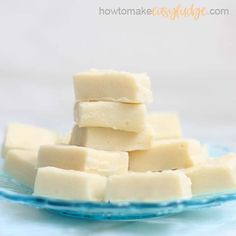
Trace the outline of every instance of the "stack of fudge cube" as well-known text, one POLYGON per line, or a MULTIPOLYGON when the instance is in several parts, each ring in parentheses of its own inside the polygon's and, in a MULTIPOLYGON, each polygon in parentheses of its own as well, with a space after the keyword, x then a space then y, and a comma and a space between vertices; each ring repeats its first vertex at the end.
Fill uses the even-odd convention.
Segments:
POLYGON ((217 159, 209 157, 207 150, 198 140, 182 138, 180 123, 176 114, 170 113, 147 113, 146 104, 152 102, 152 94, 149 77, 145 74, 110 71, 92 70, 87 72, 79 73, 74 77, 74 89, 75 93, 74 118, 75 123, 69 140, 58 138, 58 135, 44 129, 16 124, 9 126, 6 136, 3 151, 6 158, 5 169, 7 173, 34 189, 34 195, 73 200, 100 201, 166 201, 178 199, 185 199, 204 194, 236 190, 236 154, 229 154, 217 159), (24 139, 18 137, 23 133, 25 135, 24 139))
POLYGON ((94 71, 90 72, 77 74, 74 79, 74 86, 76 101, 74 112, 74 117, 76 124, 73 129, 70 144, 75 145, 88 147, 101 150, 116 151, 125 151, 144 150, 150 148, 152 140, 152 131, 148 126, 146 118, 146 108, 145 103, 151 101, 152 95, 149 78, 144 74, 136 74, 108 72, 103 72, 94 71))

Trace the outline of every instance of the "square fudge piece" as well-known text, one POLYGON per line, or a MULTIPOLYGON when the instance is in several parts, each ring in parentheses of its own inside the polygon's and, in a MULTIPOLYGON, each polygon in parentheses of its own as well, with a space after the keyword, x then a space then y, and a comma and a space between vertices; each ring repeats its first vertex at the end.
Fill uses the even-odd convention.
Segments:
POLYGON ((36 177, 33 195, 38 196, 43 196, 53 198, 69 200, 75 200, 96 201, 100 201, 104 199, 104 193, 106 185, 107 179, 106 177, 95 174, 91 174, 89 173, 72 170, 66 170, 53 167, 42 167, 44 168, 39 168, 36 177))
POLYGON ((185 170, 186 175, 191 179, 192 183, 192 189, 193 195, 202 195, 207 194, 227 192, 236 191, 236 154, 229 154, 219 158, 213 158, 202 164, 189 168, 185 170))
POLYGON ((13 149, 19 149, 38 150, 41 145, 51 144, 55 144, 58 140, 58 136, 55 133, 48 130, 30 125, 11 123, 10 125, 9 123, 5 136, 5 140, 3 146, 3 156, 6 156, 8 150, 13 149))
POLYGON ((123 151, 142 150, 150 148, 152 142, 153 134, 152 130, 147 128, 143 132, 138 133, 116 130, 109 128, 80 128, 76 125, 73 130, 70 142, 71 145, 75 145, 93 148, 95 149, 115 151, 123 151))
POLYGON ((4 166, 4 171, 11 176, 20 182, 21 182, 29 187, 33 188, 35 180, 35 178, 37 170, 37 151, 27 150, 22 150, 12 149, 8 151, 5 161, 4 166))
POLYGON ((166 113, 152 112, 154 113, 149 113, 147 116, 147 120, 149 124, 150 125, 151 125, 154 131, 154 139, 171 139, 180 138, 182 135, 180 122, 178 117, 177 114, 173 113, 166 113))
POLYGON ((38 157, 38 167, 44 167, 51 166, 59 168, 66 169, 76 170, 108 176, 109 175, 126 173, 128 170, 128 152, 118 152, 97 150, 89 148, 76 146, 66 145, 47 145, 40 147, 38 157))
POLYGON ((150 82, 149 77, 145 74, 131 73, 125 72, 121 72, 110 70, 90 70, 90 71, 79 73, 74 76, 74 87, 76 99, 78 101, 112 101, 130 103, 146 103, 152 101, 152 93, 150 89, 150 82))
POLYGON ((139 173, 131 172, 120 176, 116 175, 109 177, 107 187, 105 200, 113 202, 122 201, 143 201, 147 202, 154 201, 167 201, 179 199, 184 199, 191 198, 191 181, 183 172, 179 171, 165 171, 163 172, 153 172, 139 173))
POLYGON ((171 140, 155 141, 150 149, 141 151, 137 151, 129 152, 129 170, 132 171, 144 172, 147 171, 157 171, 173 169, 180 169, 189 167, 205 161, 207 156, 207 152, 206 148, 202 147, 198 141, 189 139, 190 140, 181 139, 177 139, 171 140))
POLYGON ((133 104, 114 102, 107 102, 100 101, 96 102, 79 102, 75 104, 74 113, 74 117, 76 122, 79 127, 103 127, 132 132, 141 132, 145 128, 146 124, 146 109, 145 105, 141 104, 133 104))

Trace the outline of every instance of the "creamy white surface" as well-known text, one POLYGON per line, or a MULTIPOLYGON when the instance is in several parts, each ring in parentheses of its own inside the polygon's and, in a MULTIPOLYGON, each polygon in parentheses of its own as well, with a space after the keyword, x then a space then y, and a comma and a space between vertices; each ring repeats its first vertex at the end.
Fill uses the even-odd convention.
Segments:
POLYGON ((7 127, 5 134, 4 143, 2 147, 3 148, 2 152, 4 156, 6 155, 8 151, 12 149, 33 150, 38 150, 41 145, 51 144, 55 144, 58 140, 58 138, 57 134, 49 130, 39 127, 26 124, 14 123, 10 123, 7 127))
POLYGON ((9 150, 6 156, 4 166, 4 171, 9 175, 26 185, 32 188, 33 188, 35 180, 35 178, 37 170, 37 151, 30 150, 12 149, 13 150, 9 150))
POLYGON ((100 101, 96 102, 79 102, 75 104, 74 111, 74 118, 76 122, 79 127, 104 127, 132 132, 136 132, 137 133, 142 131, 145 127, 147 122, 146 119, 146 108, 145 104, 131 104, 115 102, 109 102, 100 101))
POLYGON ((126 174, 122 175, 118 175, 110 176, 108 179, 106 192, 105 199, 112 202, 127 201, 140 201, 149 202, 164 201, 180 199, 187 199, 192 197, 191 188, 191 181, 183 172, 179 171, 164 171, 162 172, 152 172, 140 173, 130 172, 126 174))
POLYGON ((45 167, 50 166, 64 169, 84 171, 90 173, 100 174, 106 176, 125 173, 128 171, 128 153, 124 152, 118 152, 98 150, 93 149, 89 148, 76 146, 66 145, 46 145, 40 147, 38 155, 38 167, 45 167))
POLYGON ((73 129, 70 144, 93 148, 101 150, 118 151, 123 151, 144 150, 149 149, 153 140, 153 131, 149 128, 145 128, 142 132, 138 133, 116 130, 109 128, 94 128, 96 127, 79 128, 76 124, 73 129))
POLYGON ((156 171, 172 169, 180 169, 185 168, 201 163, 205 161, 207 156, 207 152, 204 147, 202 147, 200 143, 196 140, 186 139, 165 139, 167 140, 154 141, 150 149, 146 150, 134 151, 129 152, 129 171, 138 171, 142 172, 149 171, 156 171))
POLYGON ((77 101, 111 101, 131 103, 147 103, 152 101, 152 92, 150 89, 150 80, 147 74, 142 73, 139 74, 135 73, 123 72, 112 70, 98 70, 93 69, 93 70, 82 72, 78 72, 74 77, 74 88, 75 96, 77 101))
POLYGON ((192 189, 193 195, 202 195, 212 193, 231 192, 236 190, 236 154, 231 155, 226 155, 216 160, 210 160, 197 166, 192 167, 185 170, 186 175, 191 179, 192 185, 192 189))
POLYGON ((182 136, 181 125, 178 115, 175 113, 167 113, 153 112, 148 114, 147 119, 148 122, 152 127, 154 131, 154 139, 164 139, 175 138, 179 138, 182 136))
POLYGON ((39 196, 43 196, 60 199, 75 200, 100 201, 104 199, 104 193, 107 181, 106 177, 95 174, 92 174, 84 172, 72 170, 66 170, 53 167, 43 167, 38 169, 35 181, 34 190, 34 195, 39 196))
MULTIPOLYGON (((19 1, 6 1, 1 3, 1 7, 0 82, 0 127, 2 132, 9 121, 29 123, 66 133, 71 129, 74 97, 71 77, 73 73, 93 67, 100 68, 115 68, 119 70, 146 72, 151 76, 154 93, 154 103, 149 108, 161 111, 178 111, 183 125, 184 136, 193 137, 206 143, 219 143, 230 146, 235 146, 236 134, 236 110, 231 108, 236 104, 235 87, 236 35, 234 7, 236 2, 232 0, 221 1, 215 0, 193 3, 197 6, 206 6, 210 8, 229 8, 232 13, 228 16, 205 17, 197 21, 190 19, 184 19, 173 21, 158 17, 106 16, 98 16, 98 7, 108 8, 119 7, 136 7, 175 6, 181 2, 167 1, 123 1, 107 0, 90 2, 51 0, 38 2, 26 0, 24 5, 19 1)), ((99 236, 136 235, 192 235, 197 236, 220 235, 234 236, 236 232, 236 206, 234 202, 219 207, 187 212, 161 219, 136 222, 97 222, 67 218, 36 209, 1 201, 0 212, 5 213, 0 216, 1 234, 12 236, 31 234, 35 236, 48 235, 68 236, 89 235, 99 236)), ((193 1, 186 1, 182 6, 190 6, 193 1)))

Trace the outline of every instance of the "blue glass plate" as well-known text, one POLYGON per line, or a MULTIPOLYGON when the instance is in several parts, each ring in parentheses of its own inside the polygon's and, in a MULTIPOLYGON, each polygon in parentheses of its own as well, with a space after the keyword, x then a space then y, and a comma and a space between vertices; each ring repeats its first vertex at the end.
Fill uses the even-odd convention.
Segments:
MULTIPOLYGON (((117 203, 103 203, 79 201, 69 201, 31 196, 32 190, 28 188, 7 176, 3 173, 0 173, 0 198, 8 200, 17 203, 23 204, 34 207, 44 209, 63 215, 73 217, 97 220, 134 220, 160 217, 189 210, 202 208, 216 206, 229 201, 236 200, 236 193, 230 193, 206 196, 197 198, 193 198, 189 200, 181 200, 168 202, 150 203, 135 202, 117 203)), ((209 145, 209 149, 210 155, 216 157, 232 151, 232 149, 216 145, 209 145)))

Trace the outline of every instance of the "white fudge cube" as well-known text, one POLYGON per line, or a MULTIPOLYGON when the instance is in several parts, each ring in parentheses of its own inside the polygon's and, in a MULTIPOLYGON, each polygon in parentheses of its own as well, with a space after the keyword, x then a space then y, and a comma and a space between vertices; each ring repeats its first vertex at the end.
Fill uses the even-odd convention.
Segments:
POLYGON ((9 123, 5 136, 5 140, 3 146, 3 156, 6 156, 8 150, 13 149, 23 149, 38 150, 38 148, 42 145, 50 144, 54 144, 56 143, 58 138, 56 134, 46 129, 41 128, 30 125, 11 123, 10 125, 9 123))
POLYGON ((128 103, 144 103, 152 101, 152 93, 150 89, 150 80, 146 74, 141 74, 124 72, 120 72, 109 70, 92 70, 76 74, 74 78, 74 87, 76 99, 78 101, 116 101, 128 103))
POLYGON ((79 128, 76 124, 72 132, 72 136, 70 142, 71 145, 75 145, 93 148, 95 149, 115 151, 125 151, 140 150, 147 149, 151 147, 152 139, 153 134, 151 129, 146 129, 139 133, 116 130, 109 128, 79 128))
POLYGON ((75 104, 74 113, 74 118, 76 122, 79 127, 104 127, 121 130, 133 132, 141 132, 145 128, 146 124, 146 109, 145 105, 141 104, 133 104, 114 102, 107 102, 99 101, 97 102, 79 102, 75 104))
POLYGON ((189 168, 185 170, 186 175, 191 179, 192 183, 192 191, 194 195, 200 195, 225 192, 236 191, 236 154, 231 154, 218 158, 213 158, 204 163, 200 165, 189 168))
POLYGON ((27 150, 23 150, 11 149, 7 154, 4 164, 4 168, 5 172, 11 176, 29 187, 33 188, 35 180, 35 178, 37 170, 37 151, 27 150))
POLYGON ((128 152, 118 152, 97 150, 89 148, 76 146, 66 145, 47 145, 40 147, 38 157, 38 167, 44 167, 51 166, 59 168, 66 169, 76 170, 89 172, 107 176, 109 175, 126 173, 128 170, 128 152))
POLYGON ((155 141, 150 149, 146 150, 129 152, 129 171, 138 171, 142 172, 149 171, 156 171, 174 169, 180 169, 189 167, 205 161, 207 156, 207 152, 206 148, 202 147, 199 142, 195 140, 173 139, 174 140, 168 139, 170 140, 155 141))
POLYGON ((182 135, 180 122, 178 117, 177 114, 173 113, 166 113, 152 112, 154 113, 149 113, 147 116, 147 120, 149 124, 150 125, 151 125, 154 131, 154 139, 169 139, 180 138, 182 135))
POLYGON ((106 177, 94 174, 72 170, 66 170, 53 167, 42 167, 44 168, 39 168, 36 177, 33 195, 38 196, 43 196, 53 198, 69 200, 75 200, 96 201, 100 201, 104 199, 104 193, 106 185, 107 179, 106 177))
POLYGON ((111 202, 124 201, 141 201, 145 202, 154 201, 167 201, 179 199, 184 199, 191 198, 191 181, 183 172, 179 171, 166 171, 162 172, 155 172, 137 173, 131 172, 127 174, 118 176, 119 175, 109 176, 108 181, 106 192, 106 200, 111 202))

